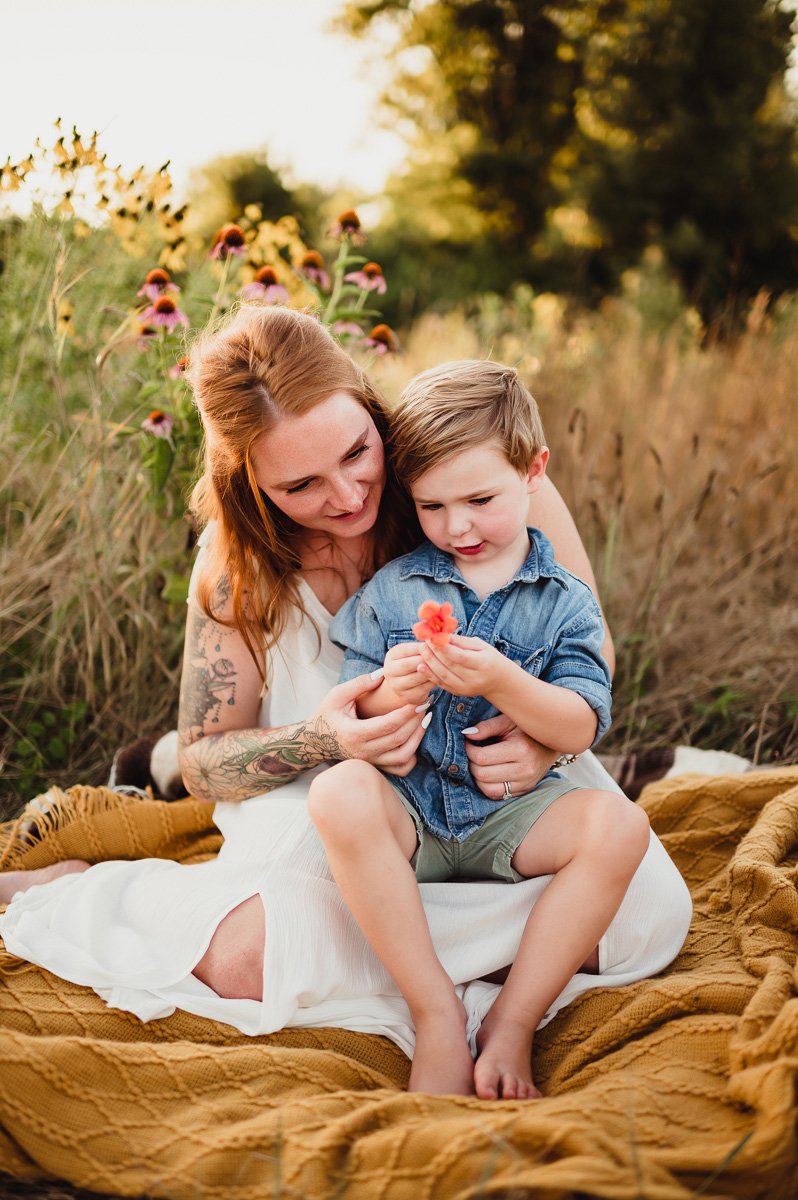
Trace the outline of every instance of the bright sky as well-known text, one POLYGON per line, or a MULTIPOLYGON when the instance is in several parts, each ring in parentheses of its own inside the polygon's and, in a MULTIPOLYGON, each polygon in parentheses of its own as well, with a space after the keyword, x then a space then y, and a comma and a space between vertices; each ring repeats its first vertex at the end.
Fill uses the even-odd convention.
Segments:
POLYGON ((342 5, 342 0, 0 0, 0 18, 5 49, 0 77, 0 149, 15 162, 29 153, 38 134, 48 146, 55 140, 52 123, 60 115, 67 134, 74 123, 85 137, 96 128, 110 160, 132 170, 141 163, 154 170, 169 158, 174 181, 179 192, 191 168, 218 155, 265 148, 271 165, 301 179, 366 194, 378 193, 388 173, 402 161, 405 146, 397 135, 378 126, 373 115, 384 77, 384 46, 329 32, 326 27, 342 5))

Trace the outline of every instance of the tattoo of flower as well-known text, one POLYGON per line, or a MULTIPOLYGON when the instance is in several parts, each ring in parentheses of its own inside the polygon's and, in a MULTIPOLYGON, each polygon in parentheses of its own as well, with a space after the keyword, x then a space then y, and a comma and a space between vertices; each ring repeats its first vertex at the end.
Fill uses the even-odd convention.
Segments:
POLYGON ((305 740, 307 744, 318 756, 321 761, 340 761, 352 757, 341 745, 337 736, 323 718, 319 717, 313 726, 308 725, 305 729, 305 740))

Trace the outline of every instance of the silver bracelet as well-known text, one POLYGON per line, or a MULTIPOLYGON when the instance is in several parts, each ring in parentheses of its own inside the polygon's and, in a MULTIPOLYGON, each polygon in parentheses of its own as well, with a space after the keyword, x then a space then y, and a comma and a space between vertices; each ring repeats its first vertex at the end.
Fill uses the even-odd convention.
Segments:
POLYGON ((571 764, 575 762, 579 756, 575 754, 563 754, 556 759, 552 764, 552 769, 560 768, 571 764))

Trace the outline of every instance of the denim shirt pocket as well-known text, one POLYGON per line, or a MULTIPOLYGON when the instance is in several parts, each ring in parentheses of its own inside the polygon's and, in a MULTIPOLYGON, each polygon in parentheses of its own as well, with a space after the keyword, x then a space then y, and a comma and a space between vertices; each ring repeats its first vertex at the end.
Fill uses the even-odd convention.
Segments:
POLYGON ((398 644, 417 641, 411 628, 400 629, 392 630, 387 633, 387 649, 391 649, 398 644))
POLYGON ((549 644, 533 649, 519 645, 497 634, 494 640, 494 645, 503 655, 518 665, 529 674, 538 677, 543 667, 551 648, 549 644))

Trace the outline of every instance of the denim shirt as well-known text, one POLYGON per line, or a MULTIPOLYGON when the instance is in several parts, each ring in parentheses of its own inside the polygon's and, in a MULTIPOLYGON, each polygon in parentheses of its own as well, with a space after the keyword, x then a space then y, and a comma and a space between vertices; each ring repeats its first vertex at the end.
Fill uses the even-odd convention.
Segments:
MULTIPOLYGON (((428 542, 381 569, 335 615, 328 636, 346 652, 341 682, 382 666, 387 651, 398 643, 412 641, 418 606, 426 600, 451 603, 460 634, 482 638, 531 674, 551 684, 568 688, 580 694, 598 715, 596 743, 610 725, 611 687, 609 670, 601 654, 605 630, 601 614, 590 587, 555 562, 552 545, 542 532, 529 528, 529 556, 513 577, 481 602, 459 572, 452 557, 428 542), (468 621, 464 597, 473 616, 468 621)), ((417 753, 417 764, 407 777, 388 777, 413 804, 427 827, 439 837, 464 841, 502 804, 481 794, 470 773, 462 730, 497 714, 497 709, 482 697, 459 697, 438 689, 432 693, 432 719, 417 753)))

